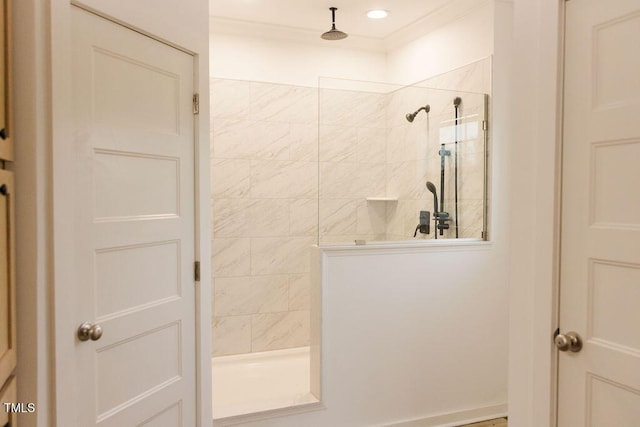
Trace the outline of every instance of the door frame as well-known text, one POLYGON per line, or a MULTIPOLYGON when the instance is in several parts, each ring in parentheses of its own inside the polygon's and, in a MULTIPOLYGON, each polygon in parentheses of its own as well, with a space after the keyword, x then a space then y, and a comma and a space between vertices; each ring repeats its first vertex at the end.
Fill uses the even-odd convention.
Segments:
POLYGON ((513 0, 513 16, 512 87, 514 91, 509 102, 513 113, 511 122, 509 162, 511 166, 510 215, 509 303, 510 307, 509 334, 509 370, 508 397, 510 422, 527 427, 557 426, 557 351, 552 341, 553 333, 558 326, 559 300, 560 241, 562 165, 564 29, 565 0, 513 0))
POLYGON ((72 187, 74 176, 74 161, 69 144, 72 139, 72 128, 68 120, 72 112, 71 49, 71 7, 78 7, 189 54, 194 58, 194 92, 199 93, 200 101, 200 113, 194 116, 194 202, 195 222, 194 249, 195 259, 201 262, 201 282, 195 282, 195 360, 196 414, 197 426, 210 426, 212 421, 211 408, 211 335, 210 242, 206 236, 210 236, 209 175, 209 135, 208 52, 194 51, 102 11, 95 9, 80 1, 52 1, 50 5, 51 21, 51 132, 52 136, 51 153, 52 198, 51 203, 52 217, 52 288, 53 336, 51 340, 54 354, 52 364, 53 383, 51 401, 54 423, 58 426, 74 425, 74 399, 60 399, 56 396, 69 396, 69 389, 65 387, 65 373, 74 368, 61 362, 70 358, 69 351, 73 346, 76 319, 72 313, 56 310, 62 300, 74 299, 74 294, 66 290, 75 289, 74 280, 73 237, 64 231, 73 228, 73 217, 74 195, 65 190, 72 187))

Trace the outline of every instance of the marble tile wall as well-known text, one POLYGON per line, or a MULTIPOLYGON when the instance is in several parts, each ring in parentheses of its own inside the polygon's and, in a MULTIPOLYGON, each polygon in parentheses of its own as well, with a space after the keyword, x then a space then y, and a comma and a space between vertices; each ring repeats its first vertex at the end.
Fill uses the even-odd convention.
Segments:
POLYGON ((272 350, 309 345, 309 249, 317 241, 318 183, 318 90, 313 88, 223 79, 211 79, 212 112, 211 117, 211 179, 213 292, 212 347, 214 356, 272 350))
MULTIPOLYGON (((454 115, 453 100, 457 95, 463 99, 459 114, 465 117, 483 113, 484 97, 476 93, 490 93, 490 59, 487 58, 409 87, 400 87, 381 94, 355 90, 360 84, 354 81, 354 91, 327 89, 320 89, 319 155, 320 167, 319 243, 352 242, 357 239, 391 241, 412 239, 415 228, 419 221, 419 210, 433 211, 433 198, 426 188, 426 180, 432 181, 440 189, 440 158, 438 154, 441 128, 452 127, 454 115), (404 116, 427 104, 431 106, 430 114, 419 113, 412 124, 404 116), (366 201, 367 197, 393 197, 399 200, 387 202, 366 201)), ((458 145, 458 209, 459 237, 480 238, 483 224, 483 140, 480 132, 477 138, 467 140, 458 145)), ((445 158, 445 210, 454 213, 454 148, 451 144, 452 156, 445 158)), ((461 124, 481 121, 481 116, 461 119, 461 124)), ((455 221, 450 231, 439 237, 455 237, 455 221)), ((434 233, 427 235, 418 234, 418 239, 433 239, 434 233)))
MULTIPOLYGON (((459 110, 460 125, 481 125, 484 108, 484 96, 478 93, 491 93, 491 62, 488 58, 391 93, 387 110, 387 121, 388 125, 387 142, 389 157, 387 161, 388 174, 387 193, 397 194, 399 198, 397 205, 388 204, 386 221, 387 225, 386 240, 407 240, 417 224, 420 210, 428 210, 433 214, 433 196, 426 188, 426 181, 434 182, 440 198, 440 138, 442 129, 453 127, 454 111, 453 100, 457 95, 463 100, 459 110), (429 114, 420 113, 411 124, 404 119, 405 114, 416 110, 427 103, 432 107, 429 114)), ((460 238, 481 238, 484 211, 483 205, 484 149, 483 135, 480 131, 476 138, 469 138, 458 144, 458 234, 460 238)), ((445 158, 445 187, 444 208, 453 216, 455 211, 454 194, 455 146, 448 143, 445 147, 452 155, 445 158)), ((455 221, 451 221, 449 229, 440 238, 455 238, 455 221)), ((417 234, 420 239, 434 239, 433 231, 428 235, 417 234)))
POLYGON ((385 203, 366 201, 367 197, 384 196, 386 181, 386 94, 344 90, 322 89, 320 93, 319 141, 319 228, 320 243, 343 242, 352 242, 357 239, 372 240, 384 240, 386 230, 385 217, 385 203))
MULTIPOLYGON (((463 97, 461 116, 480 114, 484 101, 481 95, 437 89, 490 93, 490 60, 486 59, 414 85, 383 93, 354 90, 323 89, 224 79, 211 79, 211 173, 213 296, 213 356, 226 355, 302 346, 309 343, 309 247, 316 243, 352 242, 357 239, 372 241, 412 240, 420 210, 433 211, 433 198, 424 185, 428 179, 440 187, 440 159, 438 155, 441 128, 452 125, 454 96, 463 97), (427 103, 431 105, 429 116, 421 112, 411 124, 404 117, 427 103), (368 197, 397 197, 397 201, 366 201, 368 197)), ((459 237, 479 237, 482 226, 483 140, 479 138, 459 144, 459 237)), ((447 165, 445 208, 452 212, 453 156, 446 159, 447 165)), ((427 236, 418 234, 418 238, 433 239, 433 232, 427 236)), ((442 237, 455 237, 453 230, 442 237)))
MULTIPOLYGON (((454 114, 453 99, 459 95, 463 100, 459 110, 459 126, 469 125, 481 127, 484 99, 483 95, 454 92, 441 92, 431 89, 405 88, 390 96, 400 98, 402 102, 397 102, 395 110, 389 110, 388 146, 390 155, 387 162, 388 174, 387 191, 398 196, 397 206, 388 206, 387 217, 387 240, 406 240, 417 224, 420 210, 434 211, 432 194, 426 189, 426 182, 430 181, 437 187, 440 201, 441 158, 439 154, 442 131, 454 127, 454 114), (402 112, 415 110, 427 102, 432 106, 429 116, 421 112, 412 123, 393 122, 395 117, 402 117, 402 112), (414 159, 407 158, 407 153, 414 153, 414 159), (421 95, 421 102, 417 98, 416 94, 421 95)), ((483 224, 483 207, 484 147, 483 134, 479 131, 474 138, 468 138, 457 144, 458 196, 458 221, 460 238, 480 238, 483 224)), ((454 193, 456 145, 446 143, 445 148, 451 155, 445 158, 445 186, 444 209, 453 217, 455 213, 454 193)), ((439 238, 454 238, 456 222, 452 220, 450 229, 439 238)), ((422 239, 435 238, 433 234, 417 236, 422 239)))

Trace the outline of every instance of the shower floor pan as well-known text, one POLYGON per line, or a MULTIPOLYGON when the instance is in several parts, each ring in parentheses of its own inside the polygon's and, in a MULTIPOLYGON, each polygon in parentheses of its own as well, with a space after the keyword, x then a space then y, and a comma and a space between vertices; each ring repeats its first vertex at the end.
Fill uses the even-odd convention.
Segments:
POLYGON ((290 349, 230 356, 213 357, 212 362, 213 406, 213 418, 218 419, 317 402, 318 400, 310 391, 310 365, 309 346, 290 349))

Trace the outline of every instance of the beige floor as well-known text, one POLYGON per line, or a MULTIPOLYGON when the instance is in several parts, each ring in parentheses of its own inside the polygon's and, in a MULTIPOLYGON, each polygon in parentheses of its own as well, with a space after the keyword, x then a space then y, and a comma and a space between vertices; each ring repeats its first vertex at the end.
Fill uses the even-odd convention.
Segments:
POLYGON ((507 419, 505 418, 500 418, 498 419, 490 420, 477 423, 470 424, 460 427, 506 427, 508 426, 507 419))

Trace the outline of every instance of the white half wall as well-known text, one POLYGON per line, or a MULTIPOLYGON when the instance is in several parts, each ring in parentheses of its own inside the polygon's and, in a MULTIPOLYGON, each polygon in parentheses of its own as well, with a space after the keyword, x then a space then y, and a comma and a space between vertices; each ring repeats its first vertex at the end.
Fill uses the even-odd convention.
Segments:
POLYGON ((506 404, 506 381, 507 345, 503 338, 507 321, 507 297, 505 276, 491 243, 477 243, 467 246, 454 244, 439 244, 410 249, 394 248, 383 250, 352 249, 334 252, 324 250, 323 341, 324 402, 339 424, 354 426, 383 425, 432 417, 441 414, 506 404))
POLYGON ((413 426, 459 425, 464 423, 506 415, 507 343, 504 338, 507 328, 507 293, 502 260, 495 257, 493 243, 440 241, 424 244, 408 244, 404 246, 320 248, 313 254, 321 260, 322 303, 321 314, 322 402, 325 408, 307 413, 243 423, 246 427, 315 427, 338 426, 358 427, 402 425, 413 426))

